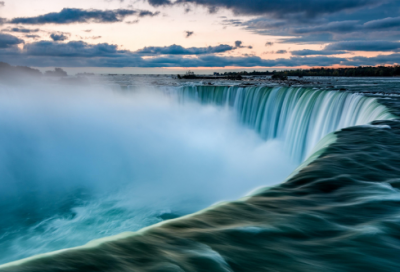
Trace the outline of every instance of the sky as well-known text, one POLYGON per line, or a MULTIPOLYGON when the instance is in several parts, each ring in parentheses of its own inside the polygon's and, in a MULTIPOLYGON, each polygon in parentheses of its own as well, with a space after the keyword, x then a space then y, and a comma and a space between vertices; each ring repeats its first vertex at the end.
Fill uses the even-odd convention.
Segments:
POLYGON ((400 0, 197 0, 18 0, 0 0, 0 60, 11 64, 43 68, 50 67, 64 67, 78 71, 157 73, 172 73, 189 69, 209 71, 244 70, 277 70, 285 68, 297 68, 341 66, 390 65, 400 63, 400 0))

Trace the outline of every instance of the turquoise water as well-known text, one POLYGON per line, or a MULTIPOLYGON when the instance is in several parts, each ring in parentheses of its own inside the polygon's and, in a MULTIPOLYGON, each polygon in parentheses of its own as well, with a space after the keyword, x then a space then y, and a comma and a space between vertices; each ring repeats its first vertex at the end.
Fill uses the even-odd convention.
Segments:
POLYGON ((379 104, 375 98, 367 97, 354 93, 319 90, 301 87, 244 87, 236 86, 232 87, 222 86, 213 87, 207 86, 190 86, 179 89, 179 100, 184 101, 193 100, 205 104, 212 104, 232 107, 237 113, 240 122, 259 133, 264 140, 281 139, 285 142, 286 148, 292 158, 298 162, 302 161, 311 154, 311 151, 324 136, 339 129, 352 126, 366 124, 374 120, 385 120, 395 118, 384 105, 379 104))
POLYGON ((3 219, 0 223, 0 264, 38 254, 82 245, 90 241, 127 231, 134 231, 159 222, 195 212, 220 201, 234 200, 261 186, 277 184, 286 178, 296 166, 285 152, 281 141, 264 141, 253 131, 237 123, 235 114, 231 111, 213 106, 203 106, 198 104, 182 105, 173 98, 155 90, 124 93, 84 86, 72 89, 67 86, 51 86, 51 89, 10 89, 0 94, 0 201, 0 212, 3 219))
POLYGON ((4 212, 0 244, 7 249, 2 255, 3 263, 43 253, 82 245, 91 240, 162 223, 135 233, 130 232, 85 246, 0 267, 1 271, 319 271, 367 271, 397 271, 398 241, 398 176, 400 169, 397 158, 399 125, 395 119, 397 98, 388 99, 351 92, 341 92, 310 87, 250 86, 203 86, 199 84, 174 85, 172 80, 158 85, 151 91, 137 86, 119 90, 99 92, 100 82, 89 93, 87 86, 72 95, 62 88, 53 96, 46 91, 46 101, 38 100, 24 93, 9 91, 3 97, 2 142, 2 172, 10 177, 9 183, 1 183, 10 197, 3 202, 4 212), (203 210, 216 202, 241 198, 234 202, 220 203, 203 210))

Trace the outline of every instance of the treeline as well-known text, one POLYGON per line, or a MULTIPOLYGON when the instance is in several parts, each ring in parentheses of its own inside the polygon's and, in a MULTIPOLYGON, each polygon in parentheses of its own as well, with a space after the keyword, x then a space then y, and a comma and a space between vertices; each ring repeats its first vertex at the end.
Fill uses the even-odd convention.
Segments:
POLYGON ((39 70, 24 66, 12 66, 7 63, 1 62, 0 63, 0 77, 6 77, 16 75, 22 75, 37 76, 41 76, 42 74, 39 70))
POLYGON ((278 71, 271 71, 273 72, 265 71, 266 72, 259 71, 247 72, 245 71, 236 73, 234 72, 224 73, 224 75, 236 75, 234 74, 243 75, 255 76, 260 75, 272 75, 293 76, 297 76, 301 77, 308 76, 320 76, 343 77, 387 77, 400 76, 400 65, 394 66, 379 66, 375 67, 371 66, 361 66, 354 68, 315 68, 303 70, 303 69, 292 70, 278 71))
POLYGON ((255 71, 251 72, 243 71, 241 72, 230 72, 218 73, 214 73, 214 75, 232 76, 241 75, 249 75, 253 76, 256 75, 260 76, 265 75, 272 75, 279 72, 275 71, 271 72, 267 71, 255 71))
MULTIPOLYGON (((9 64, 4 62, 0 62, 0 79, 8 79, 22 76, 39 77, 43 75, 41 71, 40 70, 24 66, 13 66, 9 64)), ((43 74, 46 76, 60 77, 64 77, 68 75, 65 71, 60 68, 55 68, 54 71, 47 71, 43 74)))

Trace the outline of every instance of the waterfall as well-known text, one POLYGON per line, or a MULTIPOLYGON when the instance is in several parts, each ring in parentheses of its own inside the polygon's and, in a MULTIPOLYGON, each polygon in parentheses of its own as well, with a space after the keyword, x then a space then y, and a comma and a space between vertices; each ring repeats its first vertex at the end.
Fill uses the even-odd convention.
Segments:
POLYGON ((185 86, 178 89, 179 102, 194 101, 204 104, 213 104, 233 108, 237 113, 240 122, 253 129, 265 140, 274 139, 280 139, 285 142, 286 148, 295 161, 300 162, 309 156, 314 146, 326 135, 334 131, 347 127, 365 124, 375 120, 385 120, 395 118, 386 107, 378 103, 376 99, 358 94, 346 92, 331 91, 300 87, 269 87, 209 86, 185 86))

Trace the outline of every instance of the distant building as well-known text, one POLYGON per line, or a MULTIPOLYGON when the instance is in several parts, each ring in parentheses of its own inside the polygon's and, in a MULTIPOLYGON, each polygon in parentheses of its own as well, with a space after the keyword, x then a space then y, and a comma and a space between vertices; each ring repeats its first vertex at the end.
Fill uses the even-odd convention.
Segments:
POLYGON ((197 77, 194 72, 193 72, 189 70, 182 78, 187 79, 196 79, 197 77))
POLYGON ((220 76, 220 73, 216 72, 214 72, 214 76, 220 76))

